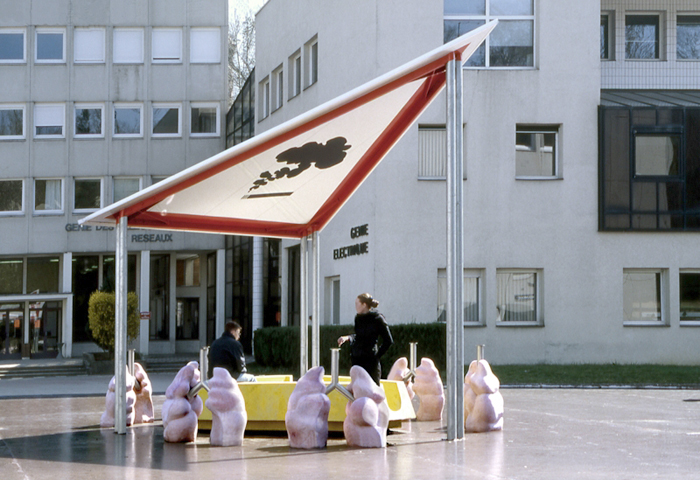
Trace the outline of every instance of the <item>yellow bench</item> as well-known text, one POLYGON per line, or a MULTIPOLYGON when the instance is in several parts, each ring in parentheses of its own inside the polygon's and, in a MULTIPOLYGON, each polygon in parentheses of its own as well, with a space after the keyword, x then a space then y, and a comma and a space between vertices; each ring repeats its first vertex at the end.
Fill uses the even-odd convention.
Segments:
MULTIPOLYGON (((246 431, 286 431, 285 418, 289 398, 296 385, 291 375, 268 375, 266 376, 256 376, 256 382, 242 382, 238 384, 245 399, 248 420, 246 431)), ((415 414, 405 385, 402 381, 381 380, 390 414, 389 428, 399 428, 402 421, 415 419, 415 414)), ((348 399, 334 389, 329 395, 331 406, 329 414, 329 431, 343 431, 343 422, 345 418, 345 410, 348 399)), ((212 413, 205 407, 198 421, 199 430, 211 430, 212 413)), ((339 382, 346 387, 350 382, 350 377, 340 377, 339 382)), ((208 396, 207 391, 202 389, 198 394, 205 403, 208 396)), ((331 376, 324 376, 324 383, 331 384, 331 376)))

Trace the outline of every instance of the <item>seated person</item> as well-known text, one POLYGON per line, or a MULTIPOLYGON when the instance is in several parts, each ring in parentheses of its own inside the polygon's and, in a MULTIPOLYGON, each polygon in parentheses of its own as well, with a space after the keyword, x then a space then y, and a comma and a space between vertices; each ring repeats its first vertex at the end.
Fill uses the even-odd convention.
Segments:
POLYGON ((227 369, 233 378, 240 382, 252 382, 256 381, 254 376, 247 373, 245 356, 242 345, 239 340, 241 334, 242 328, 236 321, 228 321, 225 326, 225 330, 221 337, 215 340, 209 349, 208 360, 209 367, 208 372, 208 378, 211 378, 215 367, 219 367, 227 369))

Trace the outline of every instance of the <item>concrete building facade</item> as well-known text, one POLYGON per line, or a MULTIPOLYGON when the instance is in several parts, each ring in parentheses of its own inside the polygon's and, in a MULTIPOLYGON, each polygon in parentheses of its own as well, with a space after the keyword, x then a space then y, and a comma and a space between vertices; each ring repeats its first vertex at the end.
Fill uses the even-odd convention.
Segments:
MULTIPOLYGON (((270 0, 256 15, 256 135, 388 71, 493 18, 500 24, 464 69, 464 104, 465 346, 469 358, 478 344, 485 344, 488 359, 495 363, 700 363, 696 348, 700 335, 700 263, 694 192, 700 188, 695 166, 698 155, 695 124, 700 86, 700 7, 695 1, 614 0, 587 2, 552 0, 423 0, 338 2, 270 0), (628 123, 610 123, 624 114, 628 123), (613 202, 620 195, 623 207, 613 202)), ((390 323, 433 322, 443 317, 446 279, 445 100, 443 92, 321 233, 322 324, 352 324, 354 296, 371 291, 390 323)), ((280 247, 281 324, 298 324, 298 242, 283 241, 280 247)))
MULTIPOLYGON (((0 7, 0 219, 0 357, 80 356, 84 352, 98 350, 90 338, 87 322, 87 301, 92 290, 114 288, 114 229, 78 226, 78 219, 223 150, 225 133, 228 3, 224 0, 1 0, 0 7)), ((223 236, 129 230, 129 289, 138 292, 141 315, 140 337, 131 345, 143 354, 169 354, 199 351, 223 326, 225 253, 223 236)))

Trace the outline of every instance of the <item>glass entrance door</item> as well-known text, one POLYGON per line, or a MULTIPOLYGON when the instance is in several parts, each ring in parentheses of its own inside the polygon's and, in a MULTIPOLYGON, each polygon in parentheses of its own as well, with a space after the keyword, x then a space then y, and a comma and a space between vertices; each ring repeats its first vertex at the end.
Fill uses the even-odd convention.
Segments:
POLYGON ((22 344, 23 340, 24 316, 24 303, 0 303, 0 359, 21 359, 22 344))
POLYGON ((29 304, 30 358, 55 358, 59 352, 59 331, 61 327, 61 320, 62 306, 60 301, 52 302, 37 302, 29 304))

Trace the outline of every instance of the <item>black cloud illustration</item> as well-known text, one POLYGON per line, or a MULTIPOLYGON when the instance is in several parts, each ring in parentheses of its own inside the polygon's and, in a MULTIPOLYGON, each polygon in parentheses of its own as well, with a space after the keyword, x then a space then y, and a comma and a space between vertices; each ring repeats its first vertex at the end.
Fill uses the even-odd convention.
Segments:
POLYGON ((279 154, 276 158, 277 162, 288 165, 272 173, 268 171, 262 172, 249 191, 254 190, 271 182, 283 178, 293 178, 299 175, 308 169, 313 165, 317 168, 322 170, 333 167, 341 163, 347 155, 347 150, 351 148, 347 143, 347 139, 343 137, 337 137, 327 141, 324 145, 316 142, 309 142, 300 147, 293 147, 279 154))

